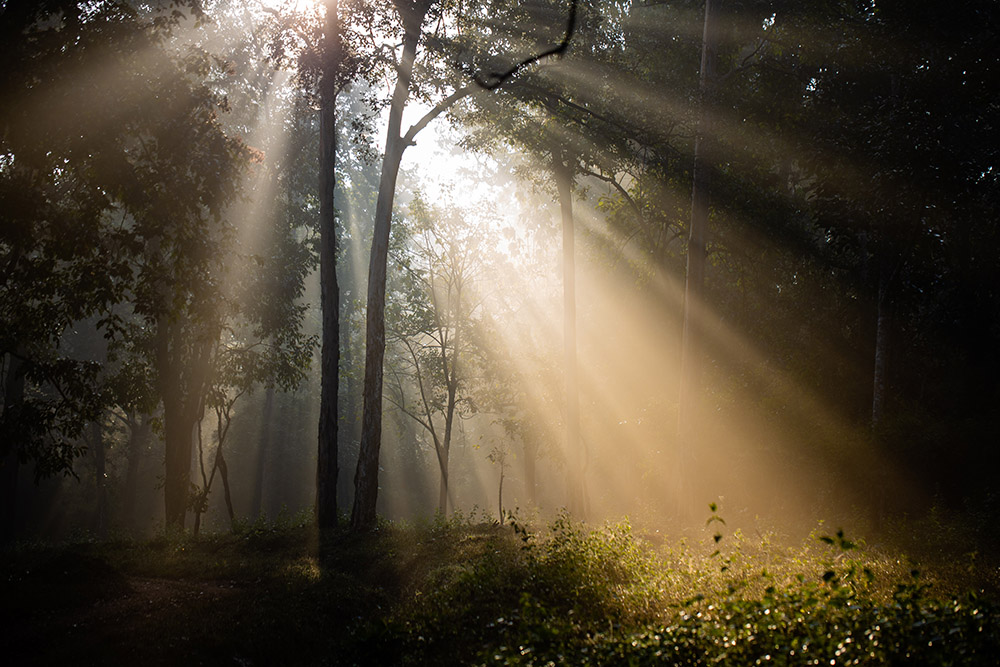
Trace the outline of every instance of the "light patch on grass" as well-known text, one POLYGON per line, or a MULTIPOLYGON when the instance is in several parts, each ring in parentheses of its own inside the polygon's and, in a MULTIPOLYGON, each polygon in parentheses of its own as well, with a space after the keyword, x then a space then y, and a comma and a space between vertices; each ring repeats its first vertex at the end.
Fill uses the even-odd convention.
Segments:
POLYGON ((318 559, 314 556, 304 556, 287 564, 284 569, 283 576, 292 579, 301 579, 313 583, 318 582, 322 576, 322 571, 318 559))

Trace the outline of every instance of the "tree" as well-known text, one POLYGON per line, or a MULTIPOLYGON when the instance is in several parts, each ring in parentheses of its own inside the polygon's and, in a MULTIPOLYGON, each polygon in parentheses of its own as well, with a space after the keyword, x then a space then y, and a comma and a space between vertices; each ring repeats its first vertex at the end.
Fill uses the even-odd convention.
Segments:
POLYGON ((419 424, 430 437, 440 472, 439 512, 445 515, 453 502, 449 473, 449 460, 457 418, 470 415, 476 411, 470 385, 477 359, 482 354, 476 333, 481 303, 479 282, 486 262, 490 236, 487 221, 470 222, 470 212, 457 210, 452 206, 447 212, 430 206, 419 196, 409 206, 408 244, 395 261, 403 274, 399 276, 400 288, 396 303, 390 305, 390 335, 399 350, 390 371, 395 382, 387 399, 419 424), (407 399, 409 393, 416 393, 416 398, 407 399))
POLYGON ((323 45, 323 61, 320 96, 320 164, 319 168, 320 228, 320 266, 322 325, 321 400, 318 435, 316 515, 319 528, 324 531, 334 528, 338 521, 337 494, 338 460, 338 406, 340 354, 340 308, 336 266, 337 250, 336 215, 335 204, 337 135, 336 116, 337 79, 342 58, 342 51, 337 0, 329 0, 326 5, 323 45))
POLYGON ((385 348, 385 290, 390 227, 397 177, 403 152, 423 127, 472 89, 459 89, 441 101, 403 135, 401 127, 403 112, 410 94, 417 52, 423 23, 434 2, 430 0, 395 0, 394 6, 402 36, 402 47, 390 106, 375 219, 368 279, 366 327, 365 377, 363 391, 363 415, 360 451, 355 477, 355 496, 350 525, 356 530, 370 527, 375 521, 378 484, 378 464, 381 439, 383 364, 385 348))
POLYGON ((372 526, 376 516, 378 461, 381 442, 382 390, 382 366, 385 348, 385 292, 386 266, 392 210, 400 161, 407 146, 411 145, 419 132, 437 117, 479 89, 494 90, 546 57, 561 54, 565 51, 574 32, 577 2, 572 2, 565 34, 557 46, 529 52, 530 56, 519 58, 505 52, 502 67, 495 67, 497 54, 487 54, 483 60, 458 28, 455 40, 448 41, 441 33, 448 21, 438 21, 434 32, 426 41, 444 54, 457 55, 458 69, 473 74, 474 83, 461 85, 452 82, 459 73, 451 68, 446 69, 447 76, 438 76, 434 89, 452 91, 443 97, 403 135, 401 131, 402 114, 413 87, 415 71, 436 73, 428 66, 415 70, 417 50, 421 44, 423 24, 435 8, 442 19, 447 6, 434 0, 393 0, 396 17, 395 28, 402 36, 400 56, 394 67, 396 78, 389 109, 388 124, 376 212, 369 273, 366 324, 366 350, 362 436, 355 482, 355 499, 351 521, 352 527, 359 530, 372 526))
MULTIPOLYGON (((4 449, 19 460, 44 462, 40 470, 68 470, 78 449, 71 443, 85 421, 92 421, 99 412, 97 366, 59 357, 58 349, 61 332, 72 323, 95 314, 106 314, 97 325, 112 337, 120 332, 121 317, 111 306, 131 300, 149 321, 165 318, 172 305, 158 300, 151 275, 136 280, 135 269, 164 245, 162 229, 219 214, 234 192, 231 173, 250 156, 244 145, 222 134, 217 123, 218 102, 198 80, 208 72, 207 60, 192 53, 182 65, 165 43, 169 28, 185 15, 139 10, 126 3, 106 3, 96 8, 72 1, 31 6, 12 2, 2 12, 3 41, 12 66, 2 81, 5 98, 18 101, 5 109, 3 183, 21 191, 12 199, 4 244, 6 273, 4 289, 17 298, 4 299, 6 321, 23 323, 8 328, 3 350, 11 359, 7 393, 18 400, 5 402, 4 422, 13 432, 4 449), (50 388, 57 398, 45 419, 23 400, 24 381, 50 388), (32 295, 23 288, 31 284, 41 290, 32 295)), ((181 233, 174 251, 193 250, 199 239, 181 233)), ((175 456, 168 476, 175 488, 175 456)))
POLYGON ((580 433, 579 394, 578 378, 575 261, 575 229, 572 205, 573 173, 571 163, 561 148, 552 150, 553 162, 553 173, 557 188, 557 196, 561 213, 562 235, 564 330, 564 358, 563 365, 565 401, 565 448, 568 472, 567 481, 570 511, 581 518, 586 516, 586 498, 584 482, 584 457, 583 444, 580 433))
POLYGON ((709 215, 709 190, 714 161, 712 146, 715 139, 710 121, 713 113, 711 102, 715 85, 715 62, 718 43, 714 0, 705 0, 704 26, 699 83, 700 110, 694 149, 691 219, 688 234, 683 321, 682 328, 678 418, 677 453, 674 460, 675 478, 678 484, 685 478, 684 461, 688 459, 692 426, 699 406, 700 363, 697 339, 703 336, 698 330, 705 320, 704 282, 707 232, 709 215))

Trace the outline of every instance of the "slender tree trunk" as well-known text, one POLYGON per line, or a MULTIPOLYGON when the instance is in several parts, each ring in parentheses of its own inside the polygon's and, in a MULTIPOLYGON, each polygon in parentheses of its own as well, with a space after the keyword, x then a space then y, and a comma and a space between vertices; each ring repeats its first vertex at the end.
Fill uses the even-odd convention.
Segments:
POLYGON ((450 498, 451 494, 449 472, 450 455, 455 409, 455 390, 450 388, 447 408, 445 418, 445 429, 442 444, 442 454, 440 458, 441 472, 441 481, 439 497, 439 510, 443 515, 447 515, 449 511, 449 503, 451 506, 450 510, 454 511, 454 504, 450 498))
POLYGON ((219 471, 223 484, 224 494, 224 498, 230 523, 231 529, 235 527, 235 514, 232 500, 231 489, 228 476, 228 467, 221 450, 222 446, 220 441, 218 455, 216 465, 219 471))
POLYGON ((714 138, 712 134, 710 99, 713 93, 715 60, 717 46, 716 13, 719 0, 706 0, 705 7, 699 88, 700 106, 694 153, 691 219, 687 249, 687 262, 681 348, 676 455, 674 462, 674 486, 679 498, 683 498, 686 491, 683 486, 693 433, 701 394, 702 348, 699 342, 703 335, 704 317, 704 282, 710 199, 710 180, 713 167, 714 138))
MULTIPOLYGON (((0 461, 0 545, 12 542, 18 531, 17 512, 17 496, 18 474, 20 466, 17 443, 10 440, 0 443, 0 452, 4 453, 0 461)), ((3 402, 0 418, 6 427, 19 421, 24 399, 25 377, 25 366, 21 358, 15 354, 9 354, 7 360, 7 365, 3 388, 3 402)))
POLYGON ((441 477, 440 475, 439 495, 438 510, 442 516, 447 516, 448 510, 449 480, 449 460, 447 451, 445 449, 439 462, 441 477))
POLYGON ((359 457, 355 477, 355 495, 350 524, 354 530, 369 529, 375 523, 378 488, 378 471, 381 440, 383 365, 385 346, 385 290, 391 217, 399 165, 406 146, 401 137, 402 114, 408 98, 422 21, 429 6, 429 2, 417 2, 411 12, 398 6, 404 27, 403 48, 389 114, 385 148, 375 216, 368 282, 366 325, 366 345, 362 429, 359 457))
MULTIPOLYGON (((439 326, 439 335, 441 342, 441 358, 443 374, 447 384, 447 400, 445 412, 445 426, 442 451, 442 472, 439 502, 439 509, 443 515, 447 516, 450 492, 448 471, 455 414, 457 402, 459 353, 460 345, 458 323, 458 315, 461 311, 461 291, 457 290, 454 307, 455 319, 453 323, 455 327, 454 336, 451 341, 452 352, 450 363, 443 333, 439 326)), ((452 304, 447 303, 443 306, 447 309, 451 308, 452 304)), ((432 419, 429 413, 426 418, 432 419)))
POLYGON ((318 450, 316 492, 316 517, 319 530, 326 531, 336 527, 338 519, 337 495, 338 461, 338 408, 340 339, 339 324, 339 291, 336 272, 336 214, 334 206, 336 159, 336 79, 341 53, 337 0, 328 0, 326 7, 323 72, 321 86, 320 141, 320 213, 321 295, 323 326, 320 417, 318 431, 318 450))
POLYGON ((498 490, 498 509, 499 521, 502 525, 504 521, 503 506, 503 487, 505 476, 505 466, 501 463, 498 490))
MULTIPOLYGON (((272 422, 274 413, 274 386, 268 386, 265 393, 265 398, 260 427, 260 433, 257 462, 255 470, 254 489, 251 504, 251 517, 255 518, 261 516, 263 508, 263 492, 265 481, 265 470, 269 461, 273 428, 272 422)), ((317 488, 319 485, 319 480, 317 480, 317 488)))
POLYGON ((564 155, 558 153, 554 158, 554 172, 557 186, 562 224, 564 310, 564 366, 566 459, 568 474, 568 507, 577 517, 584 518, 586 509, 583 474, 583 453, 580 435, 580 420, 577 347, 575 275, 575 229, 572 205, 572 186, 573 177, 564 155))

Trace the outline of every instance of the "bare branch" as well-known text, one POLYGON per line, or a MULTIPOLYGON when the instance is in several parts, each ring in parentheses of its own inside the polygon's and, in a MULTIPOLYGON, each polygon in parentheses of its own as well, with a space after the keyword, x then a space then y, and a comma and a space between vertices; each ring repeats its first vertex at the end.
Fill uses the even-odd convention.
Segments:
POLYGON ((578 6, 578 0, 572 0, 568 17, 566 31, 562 40, 556 45, 521 61, 505 72, 498 73, 494 72, 485 77, 478 73, 474 74, 473 78, 477 85, 486 90, 495 90, 507 81, 529 67, 550 56, 561 55, 567 51, 571 40, 575 31, 578 6))

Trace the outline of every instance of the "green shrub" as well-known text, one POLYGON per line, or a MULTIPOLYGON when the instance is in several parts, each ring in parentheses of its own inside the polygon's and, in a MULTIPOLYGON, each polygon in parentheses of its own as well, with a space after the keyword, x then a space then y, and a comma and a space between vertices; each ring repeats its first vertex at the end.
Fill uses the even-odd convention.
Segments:
POLYGON ((885 569, 881 557, 858 553, 843 533, 820 539, 829 546, 819 552, 808 547, 777 562, 771 553, 745 554, 740 549, 699 558, 683 547, 667 549, 662 559, 635 541, 625 526, 613 526, 589 533, 560 516, 547 538, 533 539, 527 566, 543 585, 521 595, 517 622, 508 624, 500 641, 480 652, 480 664, 529 665, 568 664, 777 665, 992 665, 1000 651, 1000 632, 993 603, 970 594, 959 600, 935 598, 916 570, 895 582, 895 590, 886 594, 887 582, 878 582, 876 572, 885 569), (760 563, 763 558, 789 578, 780 585, 760 563), (656 614, 658 601, 661 620, 643 622, 656 614), (793 571, 811 566, 811 574, 793 571))

